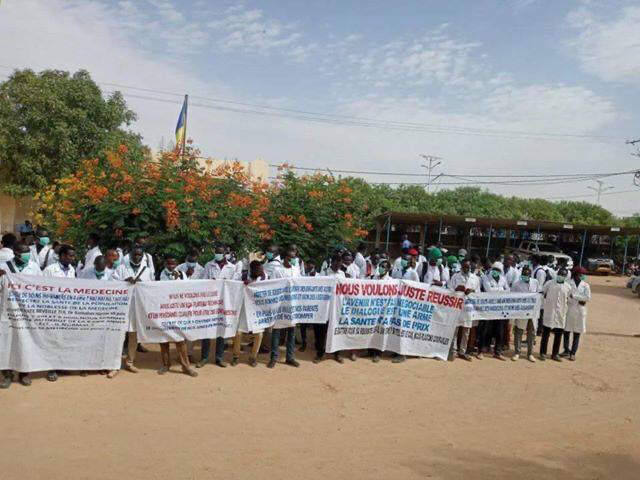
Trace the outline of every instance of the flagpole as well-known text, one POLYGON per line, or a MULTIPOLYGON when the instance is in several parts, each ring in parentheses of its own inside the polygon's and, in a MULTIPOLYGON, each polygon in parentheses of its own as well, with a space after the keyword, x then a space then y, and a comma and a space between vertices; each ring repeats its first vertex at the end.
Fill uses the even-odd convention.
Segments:
POLYGON ((187 128, 188 106, 188 94, 185 95, 184 103, 185 107, 184 124, 184 132, 182 140, 182 159, 184 160, 186 142, 187 132, 187 128))

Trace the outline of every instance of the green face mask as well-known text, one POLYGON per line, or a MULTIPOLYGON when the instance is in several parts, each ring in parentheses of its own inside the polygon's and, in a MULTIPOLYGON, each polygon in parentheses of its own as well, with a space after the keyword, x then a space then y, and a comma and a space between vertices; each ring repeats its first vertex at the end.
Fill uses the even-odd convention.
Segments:
POLYGON ((274 253, 272 252, 266 252, 266 257, 268 260, 272 260, 274 257, 274 253))
POLYGON ((565 282, 566 278, 565 276, 558 275, 556 278, 557 283, 559 283, 561 284, 565 282))
POLYGON ((99 271, 95 271, 95 274, 96 278, 100 279, 104 276, 105 272, 104 271, 100 272, 99 271))
POLYGON ((114 269, 118 267, 121 263, 121 260, 120 259, 116 259, 113 263, 113 267, 114 269))
POLYGON ((529 283, 530 279, 530 277, 526 275, 521 275, 520 278, 523 282, 528 283, 529 283))
POLYGON ((20 254, 20 261, 24 264, 30 263, 29 262, 31 258, 31 253, 29 252, 24 253, 20 254))
POLYGON ((49 237, 40 237, 39 240, 39 244, 44 247, 44 246, 48 245, 50 241, 49 237))
POLYGON ((217 262, 219 262, 223 261, 224 257, 224 254, 220 253, 217 253, 214 255, 216 263, 217 262))
POLYGON ((384 276, 386 274, 386 270, 382 267, 380 267, 379 266, 378 271, 379 276, 384 276))
POLYGON ((409 264, 408 260, 404 259, 402 259, 401 262, 401 267, 404 268, 402 269, 407 268, 408 264, 409 264))
POLYGON ((440 258, 436 260, 436 265, 438 266, 442 265, 443 262, 441 258, 440 258))
POLYGON ((496 271, 491 271, 491 275, 495 281, 500 279, 500 272, 496 271))
POLYGON ((298 264, 298 260, 297 258, 293 258, 290 260, 290 264, 294 266, 298 264))
POLYGON ((587 280, 587 276, 585 275, 580 275, 580 279, 581 281, 585 281, 587 280))

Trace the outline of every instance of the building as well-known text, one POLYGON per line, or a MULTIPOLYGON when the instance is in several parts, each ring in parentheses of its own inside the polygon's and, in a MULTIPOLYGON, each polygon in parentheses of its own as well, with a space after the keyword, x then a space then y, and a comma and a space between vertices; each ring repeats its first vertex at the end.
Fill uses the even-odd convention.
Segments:
POLYGON ((30 197, 22 197, 17 199, 4 194, 0 194, 0 235, 9 232, 17 232, 20 225, 23 224, 25 219, 33 220, 33 212, 35 205, 34 200, 30 197))

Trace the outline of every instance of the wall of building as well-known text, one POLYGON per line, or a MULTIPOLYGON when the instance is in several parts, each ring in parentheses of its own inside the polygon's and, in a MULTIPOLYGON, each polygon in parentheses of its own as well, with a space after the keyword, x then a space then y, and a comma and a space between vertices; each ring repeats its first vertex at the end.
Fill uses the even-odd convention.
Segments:
POLYGON ((16 199, 7 195, 0 194, 0 233, 12 232, 16 233, 19 225, 23 223, 25 219, 33 220, 33 215, 32 215, 35 203, 31 197, 24 197, 16 199))

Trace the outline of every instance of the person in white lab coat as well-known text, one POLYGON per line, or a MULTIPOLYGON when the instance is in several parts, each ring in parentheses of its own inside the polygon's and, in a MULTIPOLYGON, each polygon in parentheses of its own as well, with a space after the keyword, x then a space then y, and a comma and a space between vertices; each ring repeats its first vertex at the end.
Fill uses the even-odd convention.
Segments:
POLYGON ((185 274, 188 279, 192 280, 201 279, 204 274, 204 267, 198 263, 199 253, 196 249, 191 249, 187 255, 185 261, 177 266, 176 270, 181 272, 185 274))
POLYGON ((85 266, 78 274, 78 278, 89 279, 94 280, 107 281, 111 280, 114 270, 108 268, 105 256, 99 255, 94 261, 93 265, 89 266, 85 266))
MULTIPOLYGON (((177 261, 173 255, 166 255, 164 262, 164 268, 160 274, 160 281, 185 281, 189 279, 184 272, 177 270, 177 261)), ((187 350, 186 339, 175 343, 183 373, 191 377, 197 377, 198 373, 191 367, 188 356, 187 350)), ((170 342, 160 342, 162 366, 157 372, 160 376, 166 373, 171 369, 170 350, 170 342)))
POLYGON ((417 272, 417 252, 414 250, 409 250, 409 254, 402 255, 402 260, 399 268, 393 270, 392 275, 393 278, 414 281, 419 282, 419 276, 417 272), (412 256, 411 252, 416 253, 412 256))
MULTIPOLYGON (((268 368, 274 368, 277 364, 279 353, 280 337, 283 332, 286 336, 286 356, 285 363, 290 366, 295 367, 299 367, 299 363, 294 359, 295 343, 295 327, 289 327, 281 328, 274 326, 272 329, 270 355, 270 360, 267 365, 268 368)), ((299 268, 291 263, 292 259, 296 258, 296 252, 292 249, 288 249, 285 253, 282 264, 284 278, 296 278, 301 276, 299 268)))
MULTIPOLYGON (((228 261, 226 257, 226 246, 222 245, 217 245, 214 251, 214 259, 205 265, 202 279, 237 280, 241 280, 241 276, 236 272, 236 266, 228 261)), ((214 363, 219 367, 226 368, 227 364, 224 360, 225 339, 222 337, 217 337, 216 339, 214 363)), ((203 339, 201 342, 201 359, 196 365, 197 368, 201 368, 209 362, 211 339, 203 339)))
MULTIPOLYGON (((75 250, 71 245, 63 244, 60 248, 59 258, 57 262, 46 267, 42 272, 43 276, 63 278, 76 278, 76 273, 72 264, 76 258, 76 254, 75 250)), ((54 370, 50 370, 47 375, 47 380, 53 382, 58 379, 58 373, 54 370)), ((86 375, 84 371, 82 375, 86 375)))
POLYGON ((428 264, 426 267, 426 271, 423 266, 423 282, 429 285, 440 286, 446 286, 443 280, 442 253, 440 249, 436 247, 432 247, 429 251, 429 257, 428 264))
MULTIPOLYGON (((519 360, 521 351, 521 345, 523 333, 526 329, 527 335, 527 359, 532 362, 537 361, 533 355, 533 348, 538 319, 514 319, 514 355, 512 358, 513 362, 519 360)), ((511 292, 524 293, 539 293, 539 286, 537 280, 531 277, 531 268, 526 264, 522 269, 518 278, 511 287, 511 292)))
MULTIPOLYGON (((41 275, 41 271, 37 261, 31 259, 32 255, 29 248, 26 244, 15 242, 13 253, 13 258, 6 262, 0 262, 0 277, 7 273, 17 273, 27 275, 41 275)), ((13 380, 13 370, 3 370, 3 380, 0 384, 1 389, 9 388, 13 380)), ((31 381, 30 372, 19 372, 19 382, 25 386, 31 386, 31 381)))
POLYGON ((543 332, 540 349, 540 360, 546 360, 546 356, 548 343, 551 332, 553 331, 554 337, 551 360, 561 362, 559 352, 565 326, 571 292, 571 287, 567 280, 567 270, 563 268, 559 270, 554 281, 549 281, 543 286, 544 301, 543 332))
POLYGON ((53 249, 53 245, 51 244, 48 231, 42 228, 39 228, 36 233, 35 243, 31 247, 32 258, 37 260, 41 269, 44 269, 58 261, 58 256, 53 249))
POLYGON ((273 245, 269 245, 265 251, 265 256, 266 260, 263 266, 264 271, 267 275, 269 279, 284 278, 284 274, 282 265, 282 261, 279 254, 279 246, 271 244, 273 245))
MULTIPOLYGON (((327 322, 322 324, 313 324, 314 331, 316 355, 312 363, 319 363, 324 358, 328 326, 327 322)), ((321 276, 342 278, 346 278, 343 270, 342 269, 342 254, 336 253, 330 258, 329 265, 321 271, 321 276)), ((339 363, 344 363, 344 362, 339 351, 334 353, 334 359, 339 363)))
POLYGON ((360 268, 353 262, 353 258, 352 254, 347 250, 342 256, 342 269, 345 274, 347 278, 357 279, 360 278, 360 268))
MULTIPOLYGON (((375 280, 379 280, 383 281, 392 279, 391 272, 392 267, 390 262, 386 259, 380 261, 376 270, 375 275, 371 275, 369 279, 375 280)), ((376 349, 370 348, 368 350, 368 354, 372 359, 372 363, 379 363, 382 353, 381 351, 376 349)))
MULTIPOLYGON (((124 262, 118 266, 112 276, 112 280, 125 281, 131 284, 135 284, 139 282, 147 282, 156 280, 150 269, 144 259, 145 255, 142 247, 138 246, 132 249, 128 256, 128 261, 124 262)), ((125 360, 125 368, 132 373, 137 373, 138 371, 134 364, 138 345, 137 342, 137 331, 127 332, 127 352, 125 360)), ((133 326, 136 322, 130 321, 133 326)))
POLYGON ((356 254, 353 261, 356 266, 360 269, 359 278, 366 278, 367 274, 366 248, 366 244, 362 242, 358 245, 356 254))
POLYGON ((575 357, 577 352, 581 335, 586 332, 587 310, 587 304, 591 298, 591 293, 590 286, 587 282, 586 270, 579 266, 573 269, 571 280, 569 282, 571 289, 571 294, 569 300, 569 306, 567 314, 567 319, 564 334, 564 351, 560 356, 569 357, 569 361, 575 361, 575 357), (573 340, 570 347, 570 336, 573 332, 573 340))
POLYGON ((83 264, 83 268, 89 268, 94 265, 94 262, 97 257, 102 255, 99 245, 100 241, 100 234, 93 232, 89 234, 87 241, 87 250, 83 264))
MULTIPOLYGON (((483 358, 483 350, 490 348, 492 338, 495 338, 494 358, 504 361, 507 359, 503 356, 504 331, 504 324, 510 321, 507 319, 486 320, 485 326, 479 340, 479 351, 477 356, 478 360, 483 358)), ((509 292, 510 288, 503 274, 503 266, 501 262, 494 262, 488 272, 484 274, 481 280, 482 286, 484 292, 509 292)))
POLYGON ((14 247, 17 242, 17 237, 12 233, 5 233, 2 237, 0 242, 2 246, 0 249, 0 262, 10 262, 14 257, 14 247))
MULTIPOLYGON (((142 248, 144 253, 142 259, 142 265, 147 267, 150 272, 151 276, 155 279, 156 275, 155 267, 152 255, 144 251, 148 246, 148 237, 143 235, 138 235, 134 240, 134 248, 137 247, 142 248)), ((123 259, 123 263, 128 264, 130 261, 131 255, 131 251, 125 255, 123 259)))
MULTIPOLYGON (((450 281, 450 288, 455 291, 462 292, 467 295, 481 291, 480 278, 472 271, 469 259, 463 259, 461 265, 461 271, 453 274, 450 281)), ((471 355, 469 355, 468 346, 469 333, 472 326, 471 322, 459 325, 456 329, 450 349, 449 360, 454 361, 456 350, 458 353, 458 357, 467 361, 472 361, 471 355), (460 337, 460 343, 458 347, 458 341, 458 337, 460 337)))

